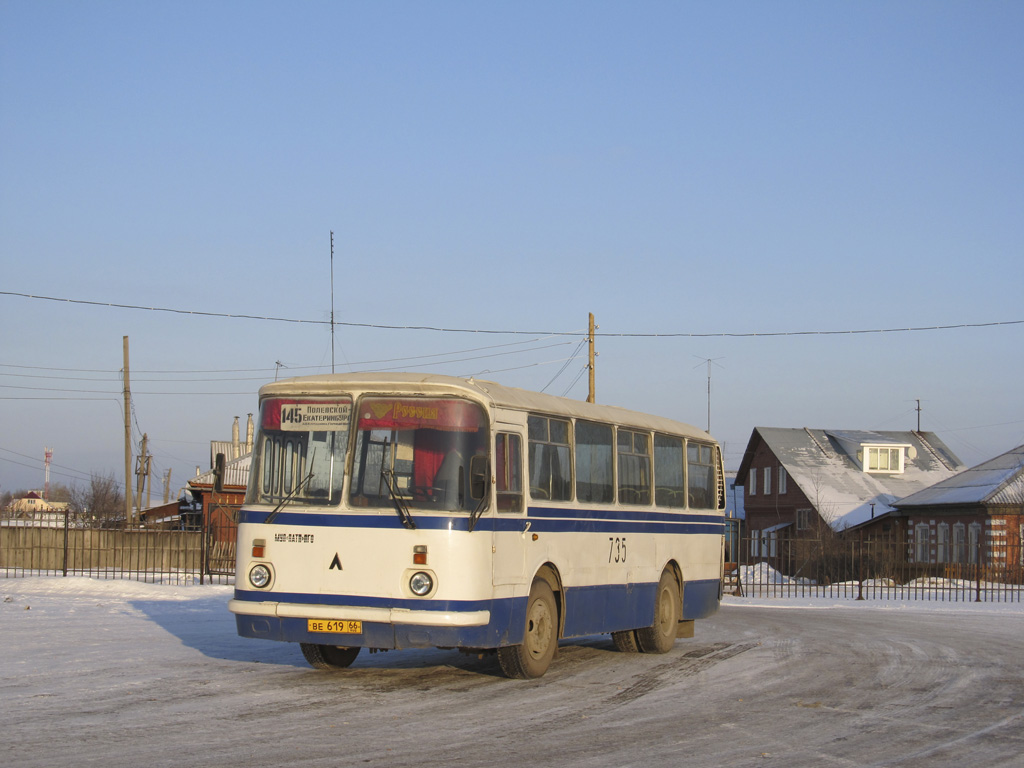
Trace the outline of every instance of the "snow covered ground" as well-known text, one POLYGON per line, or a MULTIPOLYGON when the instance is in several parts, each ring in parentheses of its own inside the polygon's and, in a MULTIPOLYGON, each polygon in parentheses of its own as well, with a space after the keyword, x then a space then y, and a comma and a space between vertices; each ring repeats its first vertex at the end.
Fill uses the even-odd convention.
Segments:
POLYGON ((728 599, 720 612, 665 656, 617 653, 606 635, 564 642, 550 672, 537 682, 502 679, 495 661, 438 650, 362 654, 351 669, 333 674, 308 668, 297 646, 238 638, 226 606, 231 586, 173 586, 84 577, 0 579, 0 722, 5 766, 420 766, 649 766, 1019 766, 1024 764, 1024 605, 802 598, 728 599))

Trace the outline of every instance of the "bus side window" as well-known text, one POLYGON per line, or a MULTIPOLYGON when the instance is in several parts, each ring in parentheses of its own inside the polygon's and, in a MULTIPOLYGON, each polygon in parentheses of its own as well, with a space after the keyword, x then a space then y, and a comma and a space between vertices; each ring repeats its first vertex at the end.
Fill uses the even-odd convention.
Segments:
POLYGON ((496 437, 495 464, 495 473, 497 509, 499 513, 521 513, 523 505, 521 437, 513 433, 498 433, 496 437))
POLYGON ((528 448, 529 476, 531 498, 558 501, 566 501, 572 499, 572 475, 569 439, 570 422, 566 420, 534 415, 529 415, 528 420, 529 441, 528 448))
POLYGON ((687 442, 687 474, 689 498, 689 504, 690 508, 714 509, 714 467, 711 446, 693 442, 687 442))
POLYGON ((684 442, 682 438, 659 434, 655 434, 654 443, 655 467, 655 503, 660 506, 683 508, 687 505, 687 491, 685 479, 685 459, 684 442))

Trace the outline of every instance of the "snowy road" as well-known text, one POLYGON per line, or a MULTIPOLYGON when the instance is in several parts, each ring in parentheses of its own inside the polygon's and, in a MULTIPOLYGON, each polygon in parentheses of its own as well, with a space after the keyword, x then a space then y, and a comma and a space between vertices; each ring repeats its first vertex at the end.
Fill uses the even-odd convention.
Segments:
POLYGON ((64 766, 483 766, 958 766, 1024 766, 1024 606, 961 605, 731 600, 715 618, 697 624, 697 635, 663 656, 617 654, 607 636, 564 644, 549 673, 537 682, 502 679, 495 661, 436 650, 362 654, 350 670, 329 674, 307 668, 297 646, 240 639, 225 605, 231 588, 164 586, 77 578, 0 579, 0 723, 5 765, 21 768, 64 766))

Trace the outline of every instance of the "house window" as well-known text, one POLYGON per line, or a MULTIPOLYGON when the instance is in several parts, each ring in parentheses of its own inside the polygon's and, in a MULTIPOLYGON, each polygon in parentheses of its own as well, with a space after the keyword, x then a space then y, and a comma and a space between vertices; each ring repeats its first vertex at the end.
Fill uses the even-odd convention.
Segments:
POLYGON ((922 563, 926 563, 930 561, 929 553, 930 535, 930 529, 928 523, 920 523, 915 526, 915 562, 922 563))
POLYGON ((946 563, 949 559, 949 525, 946 523, 941 523, 937 526, 936 555, 936 563, 946 563))
POLYGON ((750 543, 751 555, 753 557, 760 557, 760 530, 752 530, 750 543))
POLYGON ((904 454, 906 446, 876 446, 862 445, 863 467, 865 472, 870 472, 900 474, 904 472, 904 454))
POLYGON ((780 466, 778 474, 778 492, 781 496, 787 493, 787 473, 784 467, 780 466))
POLYGON ((979 564, 981 561, 980 554, 981 532, 981 525, 978 523, 971 523, 968 529, 968 555, 970 564, 979 564))
POLYGON ((953 542, 952 561, 956 563, 962 563, 966 562, 966 530, 963 523, 956 523, 953 527, 953 542))
POLYGON ((772 469, 769 467, 765 467, 763 471, 764 472, 763 477, 763 491, 764 495, 771 495, 771 485, 772 469))
POLYGON ((809 530, 811 527, 811 509, 806 508, 796 510, 796 520, 797 530, 809 530))
POLYGON ((748 482, 747 491, 750 496, 755 496, 757 492, 757 476, 758 470, 754 468, 751 468, 748 474, 748 482))

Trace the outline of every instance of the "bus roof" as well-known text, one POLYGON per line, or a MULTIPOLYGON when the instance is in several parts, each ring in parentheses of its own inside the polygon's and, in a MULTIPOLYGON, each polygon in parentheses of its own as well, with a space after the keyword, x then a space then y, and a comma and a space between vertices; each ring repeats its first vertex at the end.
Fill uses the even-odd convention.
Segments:
POLYGON ((423 394, 438 396, 446 394, 462 394, 491 407, 505 408, 607 422, 649 430, 666 432, 713 441, 708 433, 690 424, 614 406, 602 405, 511 387, 488 381, 433 374, 397 373, 380 373, 326 374, 285 379, 262 386, 259 391, 260 400, 269 397, 293 397, 305 395, 330 395, 348 391, 358 394, 367 391, 398 395, 423 394))

